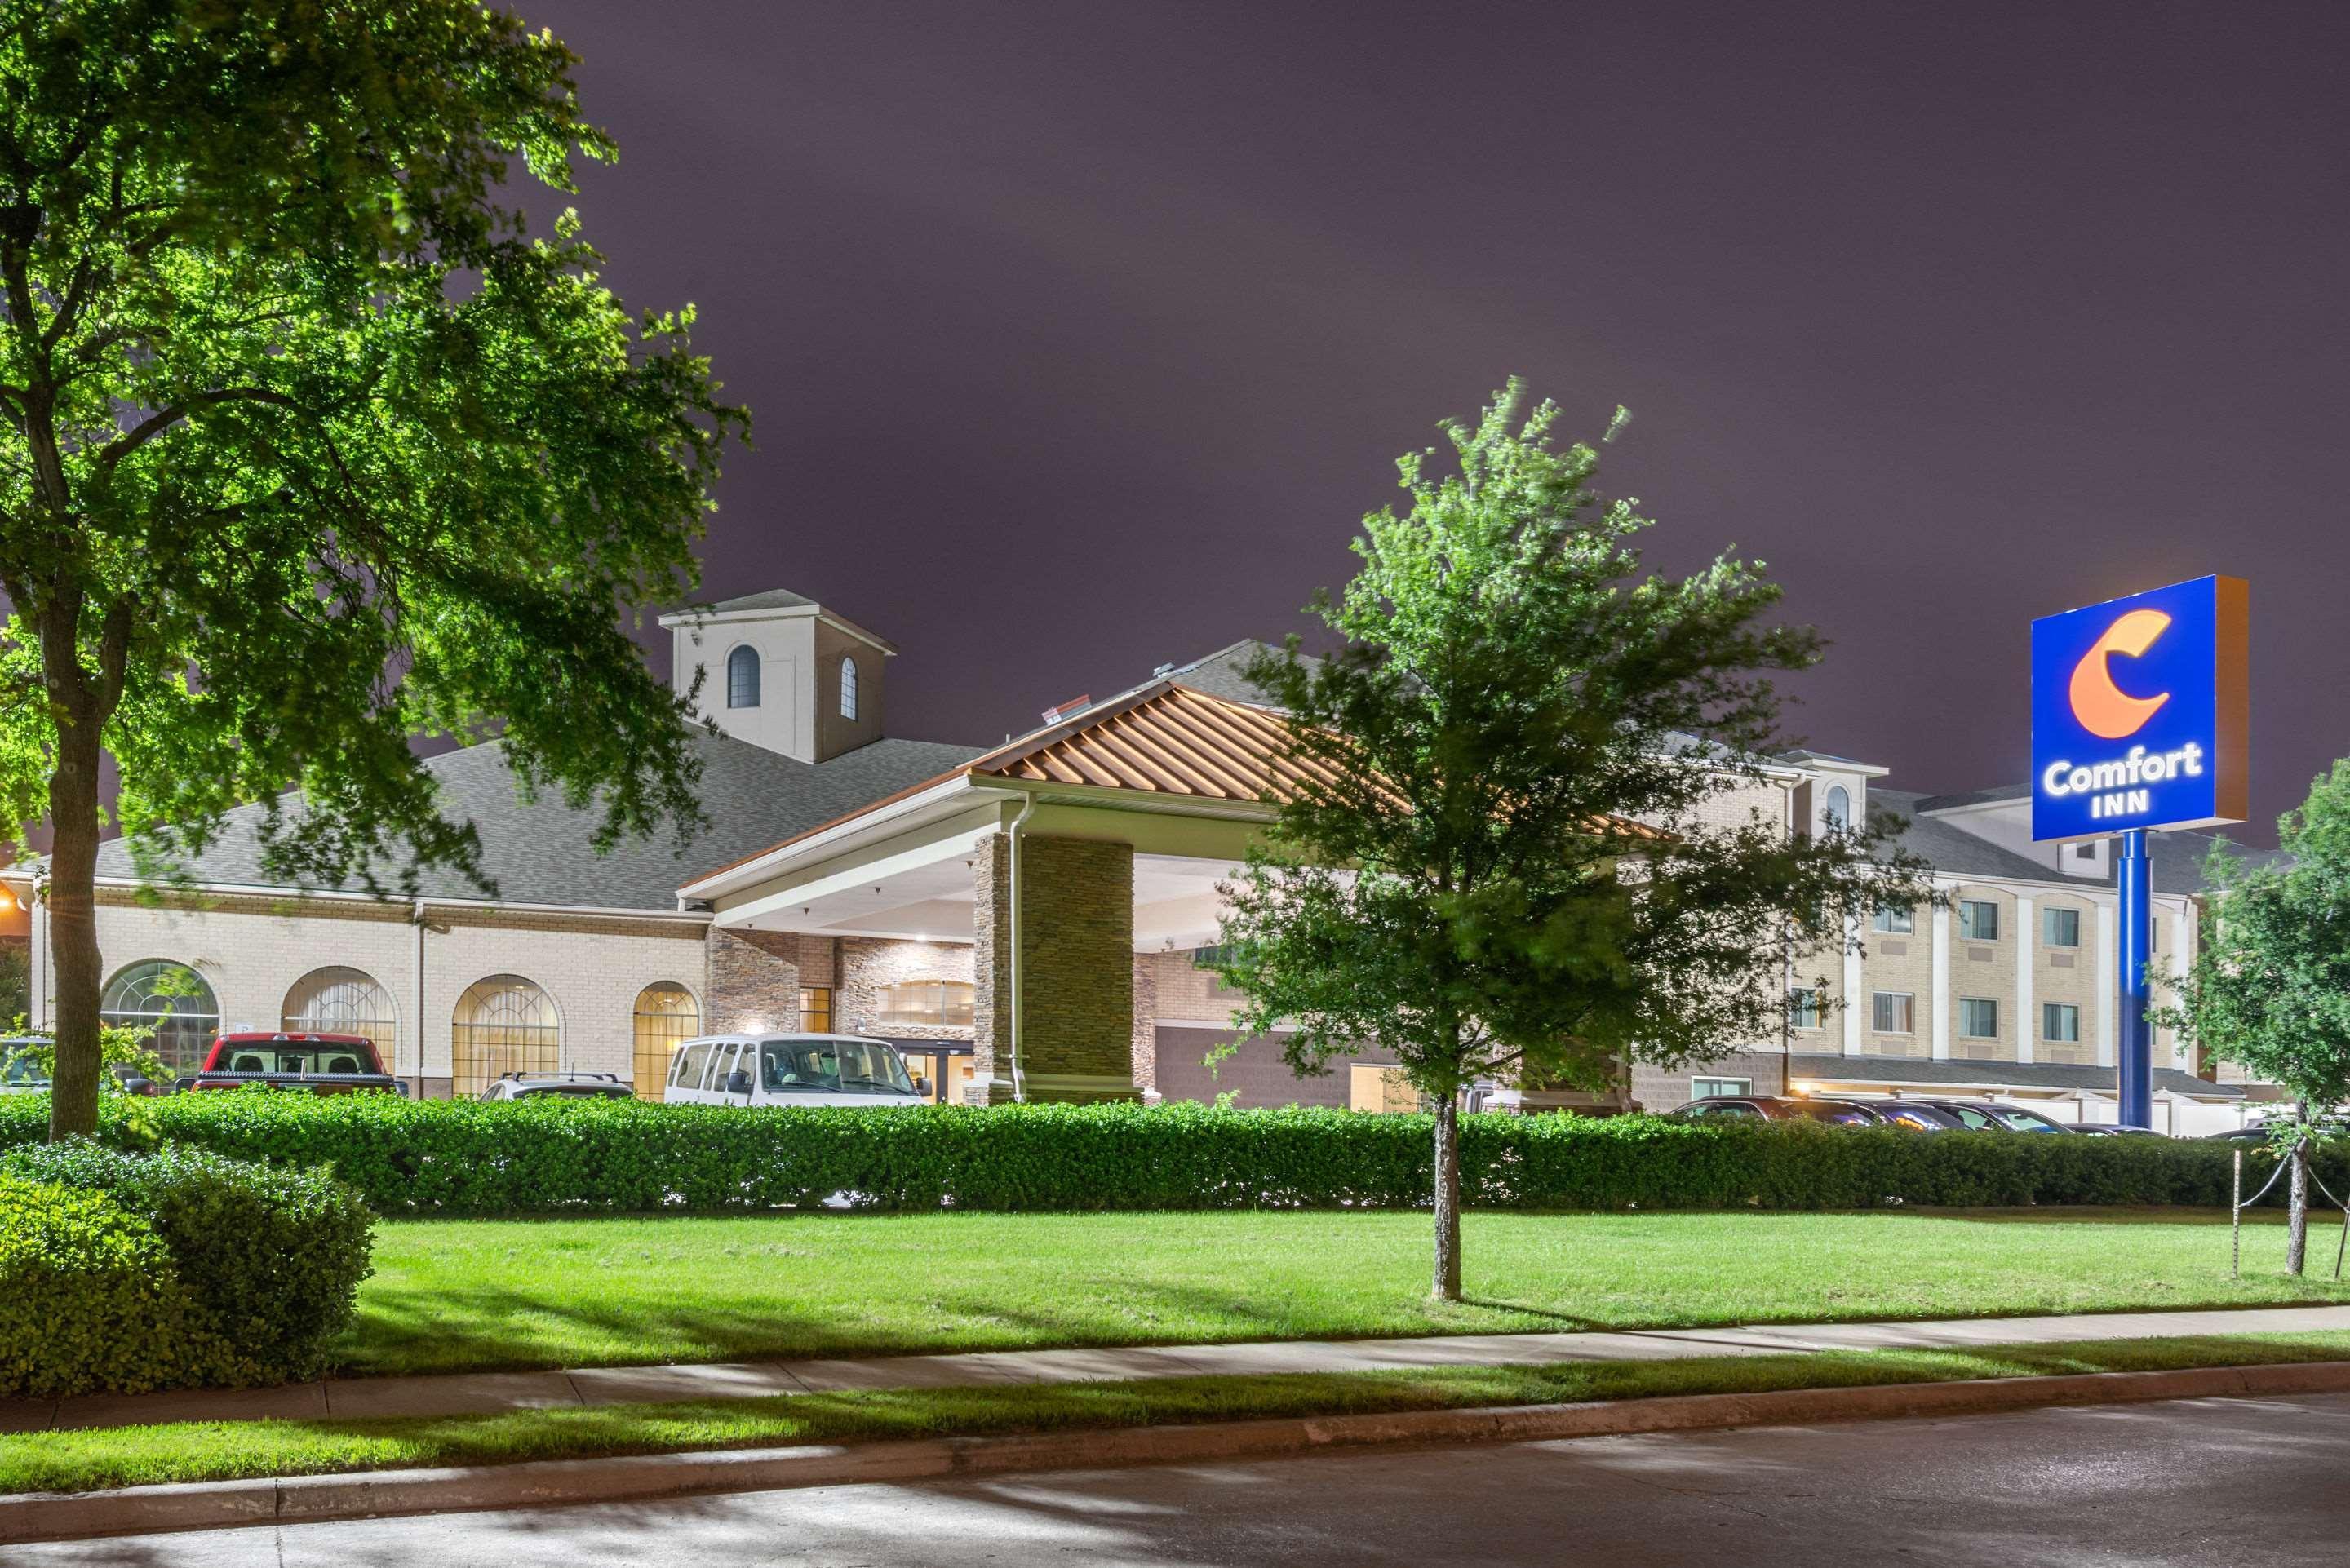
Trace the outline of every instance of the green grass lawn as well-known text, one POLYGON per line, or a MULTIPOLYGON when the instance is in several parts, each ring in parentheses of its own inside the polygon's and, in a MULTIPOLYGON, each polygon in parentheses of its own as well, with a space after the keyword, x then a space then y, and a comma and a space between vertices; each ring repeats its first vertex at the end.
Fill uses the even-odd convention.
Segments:
POLYGON ((1291 1416, 1374 1412, 2212 1366, 2241 1366, 2350 1358, 2350 1334, 2124 1341, 1928 1351, 1835 1352, 1800 1355, 1518 1367, 1451 1367, 1374 1373, 1200 1378, 989 1389, 892 1390, 641 1407, 533 1410, 466 1417, 177 1424, 0 1437, 0 1492, 85 1490, 115 1486, 682 1450, 1122 1427, 1291 1416))
POLYGON ((2282 1232, 2271 1221, 2247 1228, 2245 1280, 2230 1282, 2227 1217, 2193 1210, 2030 1210, 1841 1214, 1469 1215, 1464 1224, 1466 1303, 1441 1308, 1426 1302, 1430 1219, 1404 1213, 810 1216, 385 1223, 340 1370, 357 1375, 1012 1348, 2183 1308, 2350 1300, 2350 1288, 2331 1282, 2332 1233, 2314 1234, 2308 1282, 2282 1275, 2282 1232))

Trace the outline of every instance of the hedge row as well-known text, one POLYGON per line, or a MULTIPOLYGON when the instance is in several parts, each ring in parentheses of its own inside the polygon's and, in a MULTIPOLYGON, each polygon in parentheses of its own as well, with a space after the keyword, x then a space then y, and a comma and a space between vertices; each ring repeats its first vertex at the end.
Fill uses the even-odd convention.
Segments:
POLYGON ((180 1281, 153 1227, 107 1195, 26 1180, 0 1169, 0 1397, 68 1395, 99 1390, 135 1392, 200 1380, 224 1363, 224 1349, 209 1334, 192 1294, 180 1281))
MULTIPOLYGON (((1307 1109, 1253 1110, 1124 1106, 751 1110, 627 1102, 413 1102, 385 1095, 311 1098, 260 1090, 175 1096, 148 1105, 161 1137, 241 1158, 333 1169, 380 1214, 494 1215, 592 1210, 719 1212, 819 1204, 837 1193, 875 1208, 1056 1211, 1426 1206, 1430 1187, 1430 1118, 1307 1109)), ((1858 1129, 1802 1124, 1700 1124, 1642 1116, 1614 1118, 1466 1116, 1461 1136, 1465 1199, 1470 1207, 1524 1210, 1700 1208, 1846 1209, 1884 1205, 2226 1204, 2232 1145, 2186 1140, 1858 1129)), ((0 1099, 0 1147, 41 1137, 43 1100, 0 1099)), ((2346 1191, 2350 1158, 2325 1151, 2320 1174, 2346 1191)), ((2270 1155, 2247 1155, 2248 1185, 2265 1177, 2270 1155)), ((133 1129, 113 1123, 108 1136, 127 1142, 133 1129)))
POLYGON ((182 1146, 137 1155, 77 1141, 61 1147, 15 1149, 0 1159, 0 1395, 58 1395, 197 1386, 249 1386, 316 1376, 325 1366, 327 1346, 351 1321, 358 1286, 369 1272, 372 1217, 356 1194, 321 1169, 289 1169, 232 1159, 182 1146))

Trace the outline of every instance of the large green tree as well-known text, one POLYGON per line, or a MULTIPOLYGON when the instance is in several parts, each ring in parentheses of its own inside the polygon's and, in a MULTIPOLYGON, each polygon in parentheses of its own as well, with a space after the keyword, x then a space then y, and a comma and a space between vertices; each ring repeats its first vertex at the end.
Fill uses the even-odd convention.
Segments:
POLYGON ((1463 1086, 1495 1074, 1532 1085, 1605 1086, 1631 1061, 1677 1064, 1781 1034, 1790 952, 1848 940, 1868 908, 1929 898, 1918 865, 1882 846, 1883 825, 1794 835, 1765 757, 1780 748, 1781 698, 1769 677, 1813 664, 1822 645, 1812 631, 1771 621, 1780 594, 1757 565, 1727 554, 1689 578, 1642 576, 1634 541, 1649 524, 1631 500, 1600 501, 1592 445, 1553 448, 1554 405, 1525 410, 1515 381, 1473 424, 1449 423, 1451 471, 1437 474, 1420 452, 1399 461, 1410 509, 1371 514, 1354 546, 1363 566, 1340 597, 1313 607, 1344 645, 1327 660, 1268 655, 1249 672, 1291 716, 1287 787, 1266 840, 1228 887, 1221 971, 1244 996, 1243 1028, 1284 1027, 1284 1054, 1301 1071, 1364 1049, 1393 1060, 1434 1106, 1435 1296, 1460 1297, 1458 1100, 1463 1086))
POLYGON ((2173 1001, 2155 1014, 2213 1060, 2239 1063, 2255 1078, 2280 1085, 2292 1096, 2293 1114, 2275 1124, 2288 1166, 2288 1270, 2303 1272, 2306 1249, 2310 1140, 2323 1126, 2312 1117, 2350 1103, 2350 758, 2315 780, 2303 805, 2279 818, 2280 858, 2254 861, 2220 844, 2205 862, 2211 919, 2192 964, 2173 978, 2173 1001))
POLYGON ((170 857, 199 847, 226 807, 299 786, 302 810, 273 814, 265 836, 273 870, 292 879, 360 876, 390 888, 438 863, 481 877, 471 827, 443 819, 411 737, 500 732, 522 786, 602 803, 608 836, 695 820, 688 707, 649 676, 627 634, 627 615, 688 589, 715 459, 743 426, 687 342, 690 312, 632 318, 604 286, 572 215, 534 238, 507 196, 515 174, 568 192, 574 158, 614 151, 575 101, 572 56, 552 36, 465 0, 0 0, 0 586, 13 612, 0 637, 0 820, 18 830, 47 818, 57 1051, 53 1135, 92 1127, 100 1064, 92 881, 108 759, 120 770, 119 825, 170 857))

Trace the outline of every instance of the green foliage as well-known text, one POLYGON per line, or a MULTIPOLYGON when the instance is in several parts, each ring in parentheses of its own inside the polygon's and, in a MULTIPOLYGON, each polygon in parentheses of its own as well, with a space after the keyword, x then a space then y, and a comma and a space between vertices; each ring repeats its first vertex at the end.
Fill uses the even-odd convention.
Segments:
POLYGON ((2179 1029, 2211 1058, 2241 1064, 2254 1078, 2278 1084, 2305 1106, 2330 1107, 2350 1101, 2350 758, 2316 779, 2303 805, 2279 819, 2280 858, 2251 865, 2224 845, 2215 847, 2205 867, 2218 916, 2188 972, 2175 979, 2177 1001, 2157 1017, 2179 1029))
MULTIPOLYGON (((151 1049, 154 1029, 101 1023, 99 1033, 100 1075, 98 1091, 102 1101, 112 1102, 123 1137, 142 1147, 155 1143, 155 1098, 130 1093, 122 1080, 126 1073, 167 1086, 176 1079, 176 1071, 151 1049)), ((44 1075, 55 1075, 57 1048, 54 1040, 33 1035, 36 1043, 17 1049, 19 1054, 36 1064, 44 1075)), ((30 1036, 27 1022, 19 1013, 8 1032, 20 1036, 30 1036)))
POLYGON ((160 876, 204 843, 230 806, 265 801, 264 862, 271 877, 410 888, 435 864, 484 878, 473 827, 444 817, 412 736, 496 734, 522 785, 602 812, 601 842, 699 821, 688 701, 650 677, 628 634, 629 618, 685 594, 721 451, 747 429, 691 345, 691 309, 632 316, 598 279, 600 258, 568 212, 547 236, 525 234, 509 178, 570 192, 572 157, 611 158, 612 140, 580 117, 568 51, 550 35, 469 0, 0 0, 0 585, 13 613, 0 628, 0 842, 47 815, 61 1063, 56 1109, 64 1131, 88 1127, 99 974, 89 910, 103 760, 119 765, 118 817, 145 866, 160 876))
POLYGON ((0 1396, 60 1396, 96 1391, 136 1392, 213 1380, 226 1357, 172 1267, 170 1252, 151 1224, 107 1194, 39 1181, 0 1170, 0 1396))
POLYGON ((148 1220, 168 1251, 172 1268, 231 1355, 224 1380, 257 1383, 314 1376, 325 1368, 327 1345, 352 1319, 358 1288, 369 1273, 373 1218, 359 1195, 322 1167, 275 1168, 180 1146, 139 1156, 78 1141, 15 1152, 5 1168, 18 1178, 102 1194, 148 1220))
MULTIPOLYGON (((883 1111, 841 1108, 756 1110, 631 1102, 414 1102, 390 1096, 313 1097, 257 1092, 177 1096, 160 1103, 163 1131, 174 1143, 297 1168, 328 1165, 382 1215, 514 1215, 571 1212, 725 1212, 815 1206, 843 1191, 866 1207, 1055 1212, 1323 1208, 1426 1209, 1431 1187, 1431 1117, 1309 1109, 1033 1106, 883 1111)), ((1461 1117, 1461 1180, 1466 1206, 1492 1210, 1852 1209, 1884 1205, 2227 1204, 2231 1145, 2198 1141, 1684 1122, 1669 1118, 1484 1116, 1461 1117)), ((0 1144, 35 1142, 41 1134, 37 1106, 0 1100, 0 1144)), ((2350 1179, 2350 1150, 2320 1157, 2325 1179, 2350 1179)), ((2269 1154, 2248 1156, 2248 1181, 2264 1179, 2269 1154)))
POLYGON ((1473 426, 1446 426, 1458 472, 1436 478, 1415 453, 1399 462, 1411 509, 1371 514, 1354 546, 1364 564, 1339 600, 1313 607, 1346 646, 1329 660, 1265 657, 1249 672, 1295 720, 1291 748, 1302 781, 1230 892, 1219 971, 1246 996, 1243 1027, 1285 1025, 1284 1055, 1308 1070, 1369 1044, 1439 1102, 1482 1075, 1515 1070, 1529 1083, 1604 1087, 1629 1059, 1672 1064, 1781 1031, 1785 965, 1797 924, 1863 915, 1877 904, 1926 901, 1918 863, 1886 851, 1884 824, 1792 839, 1764 761, 1785 744, 1773 672, 1805 669, 1819 656, 1815 634, 1770 620, 1781 595, 1757 564, 1727 554, 1690 578, 1643 576, 1635 540, 1651 525, 1631 500, 1600 501, 1593 447, 1552 448, 1557 409, 1545 401, 1519 425, 1523 390, 1514 380, 1473 426))
POLYGON ((21 1020, 30 1010, 29 968, 29 945, 22 942, 0 940, 0 1028, 5 1028, 9 1020, 21 1020))

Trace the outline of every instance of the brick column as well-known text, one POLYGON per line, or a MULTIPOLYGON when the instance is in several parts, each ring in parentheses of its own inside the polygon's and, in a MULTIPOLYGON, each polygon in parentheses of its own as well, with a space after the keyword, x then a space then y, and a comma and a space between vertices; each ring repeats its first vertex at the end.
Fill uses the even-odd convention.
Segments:
MULTIPOLYGON (((1020 1081, 1030 1101, 1130 1100, 1139 1097, 1134 1067, 1134 957, 1132 950, 1132 848, 1123 844, 1026 836, 1020 840, 1020 1081)), ((1010 895, 1012 844, 1000 834, 983 845, 974 873, 974 1096, 999 1104, 1014 1096, 1010 895)))

